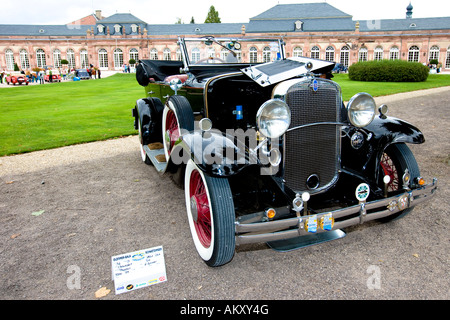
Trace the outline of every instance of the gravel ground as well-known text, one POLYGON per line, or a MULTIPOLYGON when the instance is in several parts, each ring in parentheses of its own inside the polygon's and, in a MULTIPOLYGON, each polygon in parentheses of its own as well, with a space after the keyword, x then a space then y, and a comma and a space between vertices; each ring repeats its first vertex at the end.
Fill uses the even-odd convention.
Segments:
POLYGON ((209 268, 198 257, 191 239, 184 204, 184 192, 176 188, 169 176, 162 176, 141 161, 136 136, 0 158, 0 299, 97 299, 95 293, 102 287, 112 291, 100 299, 130 300, 141 299, 242 299, 260 300, 347 299, 449 299, 449 227, 450 138, 448 106, 450 102, 450 87, 377 98, 377 103, 388 103, 392 115, 413 123, 423 131, 427 140, 425 144, 411 146, 425 178, 438 177, 440 189, 432 201, 421 205, 405 218, 386 224, 375 222, 346 229, 347 236, 339 240, 286 253, 275 252, 264 244, 239 247, 232 262, 220 268, 209 268), (118 295, 114 295, 114 285, 111 279, 111 257, 116 255, 163 245, 167 274, 166 282, 118 295), (74 270, 78 270, 80 287, 72 288, 68 284, 74 270), (368 286, 374 274, 380 281, 375 288, 368 286))

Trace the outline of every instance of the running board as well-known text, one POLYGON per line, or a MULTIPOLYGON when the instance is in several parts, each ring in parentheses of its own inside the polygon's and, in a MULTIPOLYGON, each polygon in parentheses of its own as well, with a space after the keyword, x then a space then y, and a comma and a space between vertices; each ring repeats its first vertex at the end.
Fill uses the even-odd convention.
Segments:
POLYGON ((143 148, 148 157, 153 164, 157 171, 161 173, 164 173, 167 167, 167 164, 164 151, 164 148, 150 148, 149 145, 144 145, 143 148))

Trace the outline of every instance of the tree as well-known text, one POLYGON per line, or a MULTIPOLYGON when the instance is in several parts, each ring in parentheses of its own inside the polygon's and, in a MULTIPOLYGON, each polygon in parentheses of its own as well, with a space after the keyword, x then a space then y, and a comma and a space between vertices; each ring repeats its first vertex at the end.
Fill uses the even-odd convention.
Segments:
POLYGON ((195 24, 195 20, 193 16, 192 17, 190 23, 191 24, 195 24))
POLYGON ((208 13, 207 18, 206 17, 205 23, 221 23, 221 20, 219 16, 219 13, 216 11, 214 6, 211 6, 208 13))

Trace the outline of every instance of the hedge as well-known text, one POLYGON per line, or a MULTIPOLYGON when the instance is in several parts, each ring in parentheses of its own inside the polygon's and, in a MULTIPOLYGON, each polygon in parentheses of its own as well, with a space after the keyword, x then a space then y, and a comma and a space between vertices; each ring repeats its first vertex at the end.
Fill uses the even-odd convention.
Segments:
POLYGON ((402 60, 383 60, 379 61, 368 61, 355 63, 349 67, 349 80, 362 81, 391 82, 419 82, 426 81, 429 73, 429 68, 418 62, 409 62, 402 60))

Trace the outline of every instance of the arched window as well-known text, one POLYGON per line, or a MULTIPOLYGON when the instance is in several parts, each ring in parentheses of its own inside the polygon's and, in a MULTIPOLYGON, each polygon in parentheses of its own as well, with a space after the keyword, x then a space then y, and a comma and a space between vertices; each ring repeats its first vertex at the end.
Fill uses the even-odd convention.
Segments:
POLYGON ((107 49, 100 49, 98 55, 99 53, 99 68, 108 69, 108 54, 106 50, 107 49))
POLYGON ((395 60, 399 59, 399 48, 396 46, 392 46, 394 47, 391 47, 389 55, 389 59, 391 60, 395 60))
POLYGON ((418 46, 413 45, 413 46, 410 47, 408 53, 408 62, 419 62, 419 51, 420 51, 418 46))
POLYGON ((191 58, 193 64, 194 63, 195 63, 199 61, 200 59, 200 50, 197 48, 193 48, 192 51, 192 56, 191 54, 192 60, 191 58))
POLYGON ((311 58, 318 59, 319 59, 320 53, 320 48, 317 46, 313 46, 311 49, 311 58))
POLYGON ((207 54, 208 58, 215 58, 215 51, 214 47, 209 47, 207 51, 207 54))
POLYGON ((271 54, 270 47, 265 47, 263 50, 263 60, 264 64, 266 62, 270 62, 271 58, 271 54))
POLYGON ((257 63, 257 48, 255 47, 251 47, 249 51, 249 63, 257 63))
POLYGON ((7 70, 14 70, 14 58, 13 51, 11 49, 7 49, 5 53, 6 62, 7 70))
POLYGON ((450 69, 450 45, 447 50, 446 56, 445 67, 446 69, 450 69))
POLYGON ((124 62, 123 59, 123 53, 121 49, 117 48, 116 48, 113 53, 114 59, 114 67, 116 70, 120 70, 122 67, 124 62))
POLYGON ((347 67, 349 66, 349 50, 348 46, 344 46, 341 48, 340 55, 340 63, 347 67))
POLYGON ((132 23, 131 28, 132 33, 137 33, 138 31, 138 27, 139 29, 138 25, 134 24, 133 25, 132 23))
POLYGON ((68 65, 69 69, 75 69, 75 54, 73 49, 68 49, 67 52, 67 59, 69 63, 68 65))
POLYGON ((375 61, 379 61, 383 59, 383 48, 381 46, 377 46, 374 51, 374 59, 375 61))
POLYGON ((440 50, 438 46, 437 45, 433 45, 430 49, 429 59, 430 61, 433 60, 439 60, 439 52, 440 50))
POLYGON ((176 53, 176 60, 178 61, 182 61, 182 56, 181 49, 179 48, 177 48, 176 53))
POLYGON ((130 59, 134 59, 137 62, 139 60, 139 56, 138 49, 134 48, 132 48, 131 50, 130 48, 129 55, 130 59))
POLYGON ((358 61, 362 62, 363 61, 367 61, 368 59, 368 49, 365 47, 361 47, 358 53, 358 61))
POLYGON ((53 63, 56 68, 62 67, 61 66, 61 51, 58 49, 54 49, 53 52, 53 63))
POLYGON ((114 29, 116 34, 120 33, 121 31, 122 26, 118 24, 116 24, 115 26, 114 24, 114 29))
POLYGON ((29 69, 30 67, 29 61, 28 54, 27 50, 23 49, 21 49, 19 54, 21 67, 23 69, 29 69))
POLYGON ((227 49, 223 48, 220 53, 220 59, 221 59, 225 61, 229 53, 230 55, 230 53, 227 49))
POLYGON ((150 54, 150 59, 153 60, 158 60, 158 52, 156 48, 152 48, 154 49, 151 49, 150 54))
POLYGON ((163 52, 163 60, 170 61, 171 59, 171 53, 169 48, 165 48, 163 52))
POLYGON ((81 68, 89 68, 88 55, 88 53, 86 49, 82 49, 80 52, 81 68))
POLYGON ((97 25, 98 34, 99 33, 103 34, 105 31, 105 26, 101 24, 97 25))
POLYGON ((325 60, 328 61, 332 61, 330 62, 334 61, 335 57, 335 51, 333 46, 328 46, 326 49, 325 56, 325 60))
POLYGON ((39 49, 36 51, 36 55, 37 67, 42 68, 45 66, 46 66, 46 60, 45 51, 43 49, 39 49))
POLYGON ((303 49, 300 47, 295 47, 293 50, 293 57, 301 57, 303 54, 303 49))

